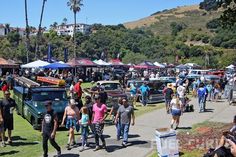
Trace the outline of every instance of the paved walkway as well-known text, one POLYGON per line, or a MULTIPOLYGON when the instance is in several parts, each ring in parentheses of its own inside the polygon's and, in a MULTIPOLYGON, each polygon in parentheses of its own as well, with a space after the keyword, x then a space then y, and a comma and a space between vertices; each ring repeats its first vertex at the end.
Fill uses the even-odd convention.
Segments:
MULTIPOLYGON (((116 157, 131 157, 129 156, 138 157, 146 157, 154 148, 153 144, 155 140, 155 129, 160 128, 166 127, 170 127, 171 116, 166 114, 165 108, 160 110, 157 110, 146 114, 140 117, 136 118, 136 125, 130 128, 130 136, 129 140, 130 144, 127 148, 121 148, 121 141, 116 141, 115 139, 116 135, 114 126, 110 126, 105 128, 104 133, 106 136, 107 147, 107 151, 103 150, 100 150, 96 152, 93 152, 92 148, 88 150, 82 151, 84 152, 79 152, 80 147, 73 149, 69 151, 65 150, 62 151, 62 157, 89 157, 87 156, 94 157, 92 156, 101 157, 105 157, 109 156, 116 157)), ((198 108, 196 100, 194 100, 190 103, 193 104, 195 108, 195 113, 185 113, 181 118, 180 128, 187 128, 192 127, 193 124, 199 123, 208 120, 210 121, 223 122, 227 123, 232 122, 233 117, 236 112, 236 106, 229 106, 227 102, 208 102, 206 107, 208 111, 204 113, 198 113, 198 108)), ((89 139, 90 142, 94 143, 94 139, 89 139)))

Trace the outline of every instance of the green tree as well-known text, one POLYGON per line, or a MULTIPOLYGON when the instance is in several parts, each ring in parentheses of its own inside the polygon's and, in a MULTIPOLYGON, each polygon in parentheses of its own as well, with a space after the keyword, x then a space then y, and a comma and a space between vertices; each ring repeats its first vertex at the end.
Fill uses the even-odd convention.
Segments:
POLYGON ((71 11, 73 12, 74 16, 74 29, 73 31, 74 35, 73 33, 74 45, 74 58, 76 58, 76 44, 77 46, 76 39, 76 29, 77 25, 76 18, 77 13, 80 12, 82 5, 83 7, 82 0, 70 0, 67 2, 67 6, 69 6, 71 11))

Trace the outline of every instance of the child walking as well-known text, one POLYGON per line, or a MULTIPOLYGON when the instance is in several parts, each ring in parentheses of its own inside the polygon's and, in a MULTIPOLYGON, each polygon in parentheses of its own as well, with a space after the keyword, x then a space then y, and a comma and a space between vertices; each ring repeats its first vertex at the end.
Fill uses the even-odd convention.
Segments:
POLYGON ((87 140, 88 134, 89 129, 88 131, 88 125, 90 120, 89 119, 88 111, 87 107, 82 107, 81 111, 82 115, 81 122, 80 121, 81 127, 81 131, 82 143, 82 147, 80 151, 80 152, 84 151, 84 147, 87 146, 88 146, 87 140))

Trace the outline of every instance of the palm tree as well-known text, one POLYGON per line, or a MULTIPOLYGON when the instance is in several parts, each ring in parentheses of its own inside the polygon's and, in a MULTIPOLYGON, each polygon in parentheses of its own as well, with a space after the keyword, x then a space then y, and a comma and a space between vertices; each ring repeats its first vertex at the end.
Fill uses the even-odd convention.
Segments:
POLYGON ((25 28, 26 32, 26 50, 27 56, 26 54, 27 60, 27 64, 29 61, 29 54, 30 40, 29 36, 30 32, 29 24, 28 21, 28 17, 27 4, 27 0, 25 0, 25 15, 26 29, 25 28))
POLYGON ((79 11, 80 13, 81 7, 82 5, 83 7, 82 0, 70 0, 67 2, 67 6, 70 7, 70 10, 73 11, 74 15, 74 28, 73 32, 74 46, 74 58, 76 58, 76 25, 77 27, 76 16, 79 11))
POLYGON ((36 44, 35 57, 36 59, 39 52, 39 42, 41 38, 42 24, 43 16, 44 12, 45 4, 47 0, 43 0, 42 9, 41 10, 40 21, 38 29, 37 37, 36 44))

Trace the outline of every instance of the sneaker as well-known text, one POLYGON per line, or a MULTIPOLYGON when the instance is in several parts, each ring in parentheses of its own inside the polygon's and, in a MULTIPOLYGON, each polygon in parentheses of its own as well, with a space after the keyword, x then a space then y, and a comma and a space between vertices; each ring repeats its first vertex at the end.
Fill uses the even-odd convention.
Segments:
POLYGON ((66 147, 67 150, 71 150, 71 148, 70 144, 67 144, 66 147))
POLYGON ((104 142, 102 146, 103 150, 104 149, 108 148, 106 147, 106 143, 104 142))
POLYGON ((54 157, 60 157, 61 155, 61 151, 57 151, 57 155, 52 156, 54 157))
POLYGON ((97 151, 101 149, 100 146, 96 146, 94 150, 92 151, 97 151))
POLYGON ((11 145, 12 143, 11 139, 10 141, 9 139, 6 143, 7 145, 11 145))
POLYGON ((122 146, 125 147, 127 147, 127 144, 124 142, 122 142, 122 146))
POLYGON ((1 145, 1 147, 6 147, 6 146, 5 142, 2 142, 1 145))

